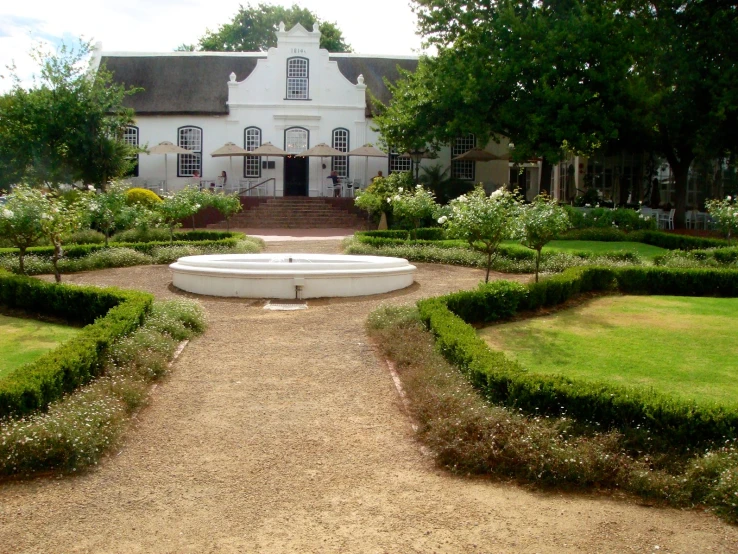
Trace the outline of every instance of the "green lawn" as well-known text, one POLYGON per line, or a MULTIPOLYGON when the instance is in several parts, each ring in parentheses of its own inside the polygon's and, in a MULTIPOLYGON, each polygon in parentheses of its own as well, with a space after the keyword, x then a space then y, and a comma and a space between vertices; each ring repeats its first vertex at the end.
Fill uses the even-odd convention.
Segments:
POLYGON ((64 325, 41 322, 31 319, 9 317, 0 315, 0 379, 6 376, 23 364, 33 361, 46 352, 56 347, 61 343, 76 335, 81 329, 64 325))
POLYGON ((574 378, 626 385, 651 387, 655 390, 688 399, 738 405, 738 299, 655 296, 608 296, 547 316, 493 326, 480 330, 480 336, 494 348, 502 350, 532 372, 547 374, 561 374, 574 378))
MULTIPOLYGON (((543 251, 570 252, 589 252, 596 255, 605 255, 612 252, 633 252, 645 258, 652 258, 658 255, 664 254, 669 251, 659 247, 637 242, 617 242, 595 241, 561 240, 550 241, 543 251)), ((505 244, 515 245, 519 245, 519 241, 505 241, 505 244)))

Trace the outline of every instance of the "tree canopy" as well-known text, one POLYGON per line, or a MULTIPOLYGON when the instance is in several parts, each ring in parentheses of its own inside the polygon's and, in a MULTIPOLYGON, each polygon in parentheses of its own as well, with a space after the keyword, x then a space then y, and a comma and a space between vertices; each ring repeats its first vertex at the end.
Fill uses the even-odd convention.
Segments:
POLYGON ((24 88, 16 76, 12 91, 0 97, 0 189, 19 182, 41 185, 55 186, 62 183, 80 182, 104 187, 111 180, 124 175, 129 170, 134 149, 122 142, 123 130, 133 122, 133 111, 122 106, 125 96, 136 92, 113 82, 111 74, 102 67, 94 75, 90 73, 87 61, 90 50, 89 43, 80 42, 78 47, 61 46, 55 54, 38 50, 35 54, 40 70, 37 80, 31 88, 24 88))
POLYGON ((287 30, 299 23, 308 30, 312 30, 314 24, 319 23, 321 35, 320 47, 332 52, 350 52, 351 48, 344 38, 336 23, 322 21, 317 15, 305 8, 301 8, 296 4, 289 8, 260 3, 256 6, 241 6, 231 22, 221 25, 217 31, 208 30, 199 40, 197 46, 184 44, 177 48, 181 51, 191 51, 196 50, 205 51, 248 52, 265 51, 277 45, 276 33, 280 22, 284 22, 287 30))
POLYGON ((479 142, 504 136, 515 144, 511 155, 518 161, 540 156, 544 161, 543 183, 548 182, 547 167, 571 154, 590 154, 607 149, 651 150, 668 159, 676 177, 677 217, 685 211, 687 169, 697 154, 718 156, 735 149, 738 142, 738 67, 738 10, 733 2, 684 0, 414 0, 420 33, 439 51, 436 57, 422 59, 417 70, 392 87, 393 101, 375 121, 386 141, 403 149, 426 143, 446 143, 467 133, 476 133, 479 142))

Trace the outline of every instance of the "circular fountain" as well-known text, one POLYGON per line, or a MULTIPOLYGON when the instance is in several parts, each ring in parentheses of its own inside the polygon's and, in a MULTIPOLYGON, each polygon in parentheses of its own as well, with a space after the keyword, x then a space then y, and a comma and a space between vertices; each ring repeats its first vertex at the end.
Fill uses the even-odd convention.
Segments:
POLYGON ((190 256, 181 258, 171 265, 174 286, 185 291, 205 295, 227 297, 296 299, 327 297, 343 297, 379 294, 407 287, 413 283, 416 268, 405 259, 389 257, 295 253, 297 254, 227 254, 190 256))

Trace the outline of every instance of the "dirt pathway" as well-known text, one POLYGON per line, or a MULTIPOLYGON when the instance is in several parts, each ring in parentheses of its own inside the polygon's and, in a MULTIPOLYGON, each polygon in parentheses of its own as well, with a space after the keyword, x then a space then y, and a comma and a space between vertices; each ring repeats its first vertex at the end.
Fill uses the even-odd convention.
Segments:
MULTIPOLYGON (((542 494, 482 479, 458 478, 437 469, 420 451, 386 368, 367 342, 362 326, 367 313, 380 302, 404 303, 442 292, 475 286, 483 273, 477 269, 419 265, 416 285, 406 290, 379 297, 309 301, 309 310, 297 312, 265 312, 262 302, 199 297, 208 314, 209 330, 189 345, 170 374, 153 392, 150 406, 140 413, 121 451, 104 460, 100 467, 81 476, 0 484, 0 552, 542 552, 738 552, 738 530, 704 513, 642 507, 629 501, 582 495, 542 494)), ((168 268, 157 266, 100 271, 72 276, 67 281, 125 286, 150 290, 160 297, 175 297, 168 268)), ((323 241, 314 243, 269 243, 268 251, 338 251, 338 242, 323 241)))

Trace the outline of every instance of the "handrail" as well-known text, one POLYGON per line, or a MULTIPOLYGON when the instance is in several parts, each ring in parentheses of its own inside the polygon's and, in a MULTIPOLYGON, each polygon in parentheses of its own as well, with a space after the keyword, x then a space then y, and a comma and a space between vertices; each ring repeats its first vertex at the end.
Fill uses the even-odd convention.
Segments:
POLYGON ((237 195, 241 196, 262 185, 264 185, 271 181, 275 182, 274 183, 273 192, 273 196, 276 197, 276 178, 269 178, 265 180, 255 184, 243 190, 239 189, 237 195))

